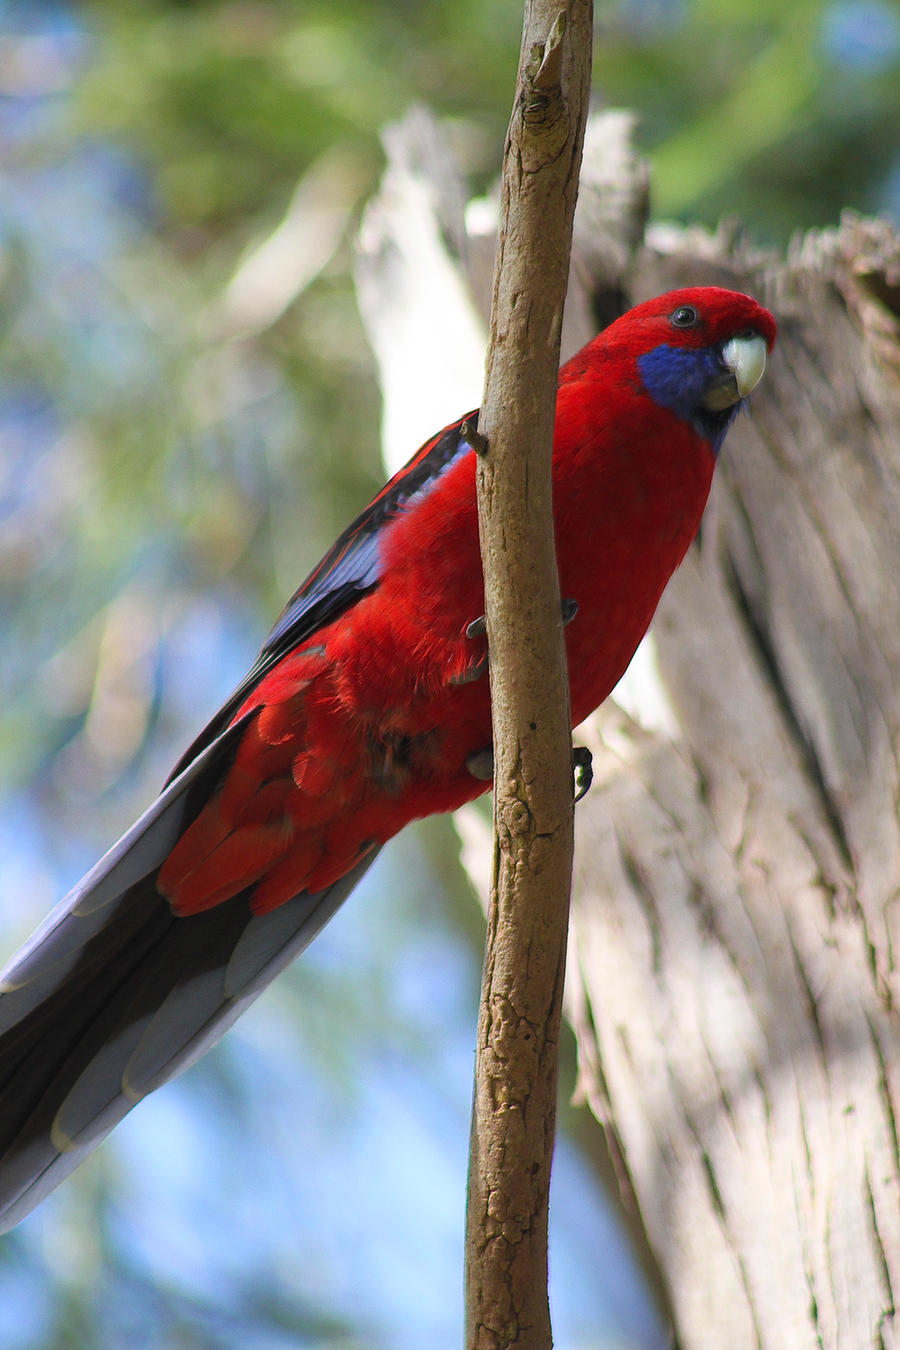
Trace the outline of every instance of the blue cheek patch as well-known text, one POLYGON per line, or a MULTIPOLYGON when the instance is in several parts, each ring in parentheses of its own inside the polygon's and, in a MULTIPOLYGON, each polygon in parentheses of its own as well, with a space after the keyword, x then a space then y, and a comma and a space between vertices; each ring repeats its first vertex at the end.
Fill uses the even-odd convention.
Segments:
POLYGON ((637 363, 642 382, 648 394, 659 406, 670 410, 694 427, 711 445, 717 455, 727 431, 741 404, 737 403, 714 413, 705 408, 702 401, 711 383, 721 374, 723 369, 715 349, 675 347, 663 344, 640 356, 637 363))

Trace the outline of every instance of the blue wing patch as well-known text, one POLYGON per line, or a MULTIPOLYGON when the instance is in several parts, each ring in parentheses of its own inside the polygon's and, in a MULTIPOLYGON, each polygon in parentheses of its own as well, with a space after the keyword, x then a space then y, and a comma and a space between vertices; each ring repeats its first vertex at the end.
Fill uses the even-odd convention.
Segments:
POLYGON ((177 763, 168 781, 172 781, 225 727, 264 676, 291 650, 307 640, 318 630, 327 625, 376 587, 381 575, 380 543, 385 526, 403 511, 424 498, 451 466, 473 450, 460 433, 465 422, 477 419, 477 411, 468 414, 424 444, 341 535, 289 601, 263 645, 250 672, 177 763))
POLYGON ((420 448, 414 457, 393 476, 378 495, 341 535, 319 564, 292 597, 263 646, 260 657, 276 652, 280 656, 347 608, 358 598, 376 585, 380 577, 379 543, 384 527, 402 511, 425 496, 447 469, 472 449, 460 434, 461 424, 477 415, 472 413, 444 430, 420 448))

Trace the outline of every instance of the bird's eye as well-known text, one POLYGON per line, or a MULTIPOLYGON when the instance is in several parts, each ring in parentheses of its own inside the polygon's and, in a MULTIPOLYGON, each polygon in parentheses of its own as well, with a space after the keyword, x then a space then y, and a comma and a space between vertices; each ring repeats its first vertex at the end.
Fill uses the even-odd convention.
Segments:
POLYGON ((685 305, 677 308, 671 316, 671 321, 674 326, 681 328, 686 328, 694 326, 699 320, 698 312, 693 306, 685 305))

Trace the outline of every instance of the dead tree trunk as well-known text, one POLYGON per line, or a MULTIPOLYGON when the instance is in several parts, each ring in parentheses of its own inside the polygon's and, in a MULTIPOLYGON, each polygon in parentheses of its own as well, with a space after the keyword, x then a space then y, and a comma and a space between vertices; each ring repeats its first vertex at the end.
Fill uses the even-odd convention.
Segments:
MULTIPOLYGON (((776 312, 779 344, 751 411, 729 435, 700 539, 664 596, 649 645, 591 727, 596 786, 579 809, 567 1004, 579 1045, 581 1094, 605 1130, 623 1194, 665 1288, 681 1350, 852 1350, 900 1346, 896 1294, 900 1287, 900 976, 900 239, 885 225, 847 217, 839 228, 807 236, 783 260, 745 247, 731 233, 652 227, 641 242, 645 176, 621 135, 623 122, 594 127, 587 138, 569 302, 569 352, 622 307, 679 284, 719 284, 751 292, 776 312)), ((483 240, 467 242, 470 275, 479 275, 483 240)), ((462 239, 459 221, 440 218, 444 239, 462 239)), ((466 862, 483 873, 488 855, 470 845, 466 862)))
POLYGON ((897 1019, 900 874, 900 241, 885 227, 849 219, 838 230, 807 238, 783 263, 709 240, 701 260, 689 235, 667 252, 642 251, 632 279, 634 299, 690 281, 729 285, 758 295, 778 316, 782 335, 763 389, 727 447, 701 537, 663 599, 653 630, 662 692, 672 712, 647 729, 610 706, 595 721, 595 763, 603 783, 579 818, 570 1011, 579 1042, 582 1092, 614 1142, 671 1297, 679 1342, 687 1350, 729 1347, 889 1347, 899 1342, 894 1300, 900 1288, 900 1038, 897 1019))

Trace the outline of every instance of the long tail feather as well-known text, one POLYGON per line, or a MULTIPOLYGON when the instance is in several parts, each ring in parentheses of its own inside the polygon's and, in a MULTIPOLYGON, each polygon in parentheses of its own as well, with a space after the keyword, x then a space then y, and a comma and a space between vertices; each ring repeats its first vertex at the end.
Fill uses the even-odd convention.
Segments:
POLYGON ((349 894, 375 856, 373 851, 337 883, 315 894, 298 896, 266 915, 253 915, 243 893, 211 910, 185 918, 176 917, 154 883, 158 870, 174 843, 194 817, 210 787, 227 769, 242 727, 228 729, 173 782, 139 822, 69 896, 0 976, 0 1232, 12 1227, 73 1170, 139 1099, 193 1062, 218 1039, 270 981, 307 945, 349 894))

